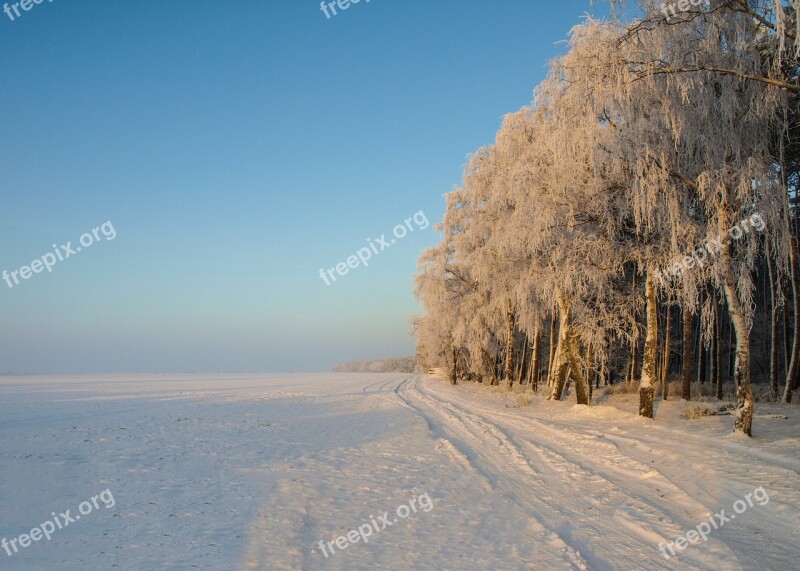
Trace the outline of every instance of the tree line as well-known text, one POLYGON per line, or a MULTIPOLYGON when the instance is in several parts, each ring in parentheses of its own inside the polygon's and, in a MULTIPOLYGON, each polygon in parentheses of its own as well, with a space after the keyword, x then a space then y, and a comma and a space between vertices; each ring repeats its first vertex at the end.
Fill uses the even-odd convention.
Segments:
POLYGON ((579 404, 589 404, 595 388, 618 382, 638 383, 640 415, 653 418, 655 396, 691 399, 693 381, 721 399, 725 382, 735 385, 736 407, 735 431, 751 436, 754 406, 753 381, 764 381, 769 398, 790 402, 798 384, 800 361, 800 292, 798 280, 798 205, 800 85, 798 78, 798 0, 720 0, 665 15, 658 1, 642 0, 639 19, 587 20, 570 31, 567 52, 553 61, 531 104, 505 117, 493 145, 479 149, 467 162, 461 185, 446 195, 446 213, 439 227, 443 241, 421 255, 414 288, 425 314, 414 319, 418 361, 423 368, 445 367, 452 382, 521 383, 559 400, 572 385, 579 404), (669 378, 681 378, 679 394, 669 395, 669 378))

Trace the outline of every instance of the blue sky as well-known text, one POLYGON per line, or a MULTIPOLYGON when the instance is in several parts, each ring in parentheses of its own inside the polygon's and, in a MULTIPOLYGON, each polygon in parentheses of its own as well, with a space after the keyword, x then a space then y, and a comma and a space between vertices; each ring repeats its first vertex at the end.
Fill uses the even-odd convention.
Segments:
POLYGON ((492 142, 503 115, 528 103, 550 60, 564 49, 558 43, 585 13, 606 14, 607 4, 587 1, 363 0, 328 20, 316 0, 218 1, 114 1, 45 0, 13 21, 0 12, 0 47, 3 81, 0 91, 0 161, 3 200, 0 215, 0 271, 18 270, 41 256, 110 220, 117 238, 102 240, 11 288, 0 281, 0 372, 42 373, 285 371, 327 370, 334 362, 414 353, 408 317, 421 310, 413 298, 412 279, 420 252, 439 241, 433 225, 444 213, 443 195, 458 183, 468 154, 492 142), (328 287, 319 276, 319 268, 331 268, 421 209, 431 221, 328 287))

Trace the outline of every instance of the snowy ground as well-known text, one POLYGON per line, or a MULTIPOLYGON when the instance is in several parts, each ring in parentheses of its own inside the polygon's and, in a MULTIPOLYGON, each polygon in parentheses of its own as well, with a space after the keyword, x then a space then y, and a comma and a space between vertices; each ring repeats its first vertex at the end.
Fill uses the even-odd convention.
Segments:
POLYGON ((588 408, 538 399, 519 409, 512 395, 478 386, 451 387, 439 379, 397 374, 321 374, 315 375, 153 376, 56 378, 0 378, 0 538, 13 539, 70 508, 74 518, 80 504, 107 489, 114 495, 113 508, 102 504, 66 527, 10 556, 0 549, 1 570, 80 569, 272 569, 542 569, 723 569, 797 570, 800 547, 800 416, 798 407, 760 406, 751 442, 729 435, 732 417, 712 417, 689 421, 679 417, 683 402, 660 403, 655 423, 638 419, 633 397, 598 398, 601 404, 588 408), (724 508, 729 518, 734 504, 762 485, 769 503, 756 503, 669 561, 661 555, 657 544, 673 541, 724 508), (387 513, 390 526, 340 550, 335 539, 387 513), (325 559, 319 541, 332 542, 336 552, 325 559), (432 509, 421 509, 423 496, 431 499, 432 509), (397 513, 415 499, 415 511, 397 513))

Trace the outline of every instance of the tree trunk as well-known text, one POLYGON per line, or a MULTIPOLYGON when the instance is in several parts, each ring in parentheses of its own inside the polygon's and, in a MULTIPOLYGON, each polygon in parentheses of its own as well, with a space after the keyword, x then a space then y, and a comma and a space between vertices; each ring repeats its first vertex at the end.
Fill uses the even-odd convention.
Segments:
MULTIPOLYGON (((789 367, 791 359, 790 352, 792 348, 789 338, 789 299, 790 301, 788 286, 785 279, 779 280, 779 285, 783 293, 783 297, 785 303, 781 310, 782 320, 783 356, 783 376, 788 375, 789 367)), ((790 266, 791 264, 791 257, 790 259, 790 266)))
POLYGON ((506 351, 503 377, 509 382, 509 387, 513 385, 514 359, 515 332, 516 322, 516 315, 511 301, 509 299, 507 307, 507 322, 508 324, 506 340, 506 351))
POLYGON ((715 324, 716 329, 715 342, 715 353, 714 357, 716 374, 715 384, 716 390, 716 398, 722 399, 723 380, 722 371, 722 353, 723 345, 722 341, 723 337, 723 315, 716 292, 714 301, 715 309, 715 324))
POLYGON ((654 385, 656 378, 656 361, 658 341, 658 307, 654 282, 654 270, 651 266, 647 271, 647 275, 645 287, 646 307, 646 317, 647 327, 640 387, 640 400, 639 415, 648 418, 654 418, 654 385))
POLYGON ((557 335, 556 331, 557 325, 557 317, 556 308, 553 308, 550 332, 550 344, 548 368, 548 385, 552 386, 554 379, 554 373, 555 361, 557 346, 557 335))
POLYGON ((729 315, 728 320, 728 341, 727 345, 728 353, 728 379, 735 379, 735 352, 733 348, 734 344, 734 329, 729 315))
MULTIPOLYGON (((558 306, 560 322, 559 322, 557 344, 553 347, 553 338, 551 335, 551 359, 550 376, 552 377, 551 390, 548 400, 560 400, 566 383, 569 365, 568 360, 564 354, 564 350, 569 332, 569 318, 568 309, 562 301, 561 293, 557 295, 559 300, 558 306)), ((555 318, 552 323, 551 332, 555 331, 555 318)))
POLYGON ((638 326, 635 331, 635 335, 633 344, 632 348, 631 359, 631 364, 629 382, 634 383, 638 380, 639 375, 638 348, 638 326))
POLYGON ((718 306, 718 299, 717 290, 712 288, 710 293, 711 301, 712 330, 711 343, 709 349, 709 379, 711 394, 717 394, 719 387, 719 379, 720 375, 719 364, 719 350, 720 338, 722 331, 718 306))
MULTIPOLYGON (((706 379, 706 365, 707 351, 703 343, 702 326, 702 319, 700 318, 697 325, 697 356, 698 360, 697 375, 698 397, 702 397, 703 393, 702 386, 706 379)), ((704 292, 701 289, 700 294, 700 307, 702 312, 704 292)))
POLYGON ((631 363, 631 353, 632 352, 628 351, 627 359, 625 365, 624 372, 622 376, 622 382, 626 384, 631 382, 630 375, 631 377, 631 372, 632 368, 631 363))
MULTIPOLYGON (((754 410, 752 390, 750 384, 750 338, 744 309, 739 298, 732 265, 729 243, 723 242, 720 252, 720 262, 724 284, 724 289, 736 338, 735 371, 735 378, 737 382, 737 413, 735 422, 734 431, 752 437, 752 426, 754 410)), ((730 226, 726 207, 723 203, 719 210, 719 226, 720 236, 724 234, 730 226)))
MULTIPOLYGON (((639 339, 638 318, 638 311, 634 315, 634 327, 632 339, 630 362, 630 367, 628 374, 627 382, 634 383, 638 381, 638 343, 639 339)), ((637 275, 635 270, 632 278, 634 295, 638 295, 637 275)))
POLYGON ((657 353, 656 362, 656 379, 655 386, 657 391, 659 390, 660 384, 663 378, 664 364, 664 346, 666 341, 664 337, 664 321, 666 317, 663 310, 663 306, 659 305, 658 310, 659 332, 657 353))
POLYGON ((580 365, 580 361, 577 348, 577 337, 572 333, 568 347, 568 357, 570 362, 571 376, 575 382, 577 404, 582 405, 589 405, 591 400, 591 390, 588 383, 587 378, 582 372, 580 365))
POLYGON ((523 340, 520 362, 515 371, 515 376, 519 385, 522 386, 527 378, 528 378, 527 371, 530 367, 528 356, 529 346, 529 340, 526 333, 523 340))
POLYGON ((557 298, 560 319, 559 326, 558 347, 556 353, 556 374, 549 400, 560 400, 566 383, 568 370, 570 368, 571 377, 575 379, 576 393, 578 404, 589 405, 589 389, 585 378, 581 373, 580 364, 577 349, 577 341, 575 333, 571 330, 569 305, 563 295, 559 291, 557 298))
POLYGON ((792 291, 794 316, 793 321, 794 327, 792 348, 789 367, 787 371, 786 384, 783 397, 783 403, 791 403, 793 390, 798 374, 798 367, 800 364, 800 293, 798 285, 798 250, 797 239, 793 237, 791 241, 790 258, 790 276, 792 291))
POLYGON ((540 363, 540 348, 541 334, 540 325, 537 323, 534 337, 531 360, 531 387, 534 392, 538 392, 539 373, 540 363))
POLYGON ((452 349, 452 357, 453 363, 450 376, 450 380, 452 385, 457 384, 457 350, 454 346, 452 349))
POLYGON ((778 313, 776 289, 778 287, 776 278, 774 265, 771 256, 771 251, 767 243, 766 254, 770 293, 771 312, 770 315, 770 357, 769 374, 771 395, 773 399, 777 399, 778 393, 778 313))
POLYGON ((671 358, 671 323, 672 307, 668 300, 666 307, 665 343, 664 350, 664 358, 662 374, 662 378, 663 400, 668 400, 669 392, 669 377, 671 358))
POLYGON ((706 365, 707 351, 702 340, 702 335, 700 331, 698 331, 698 375, 697 379, 698 389, 698 395, 703 397, 702 386, 705 381, 706 373, 706 365))
POLYGON ((588 389, 588 397, 589 401, 591 401, 593 394, 594 363, 594 348, 590 344, 587 350, 586 365, 586 374, 588 389))
POLYGON ((486 350, 482 348, 481 352, 485 365, 490 372, 492 376, 491 375, 490 385, 495 386, 499 384, 499 381, 497 377, 497 369, 496 364, 486 350))
POLYGON ((690 402, 691 398, 692 343, 692 316, 688 304, 688 302, 684 301, 683 310, 683 348, 682 363, 683 367, 682 374, 682 399, 690 402))

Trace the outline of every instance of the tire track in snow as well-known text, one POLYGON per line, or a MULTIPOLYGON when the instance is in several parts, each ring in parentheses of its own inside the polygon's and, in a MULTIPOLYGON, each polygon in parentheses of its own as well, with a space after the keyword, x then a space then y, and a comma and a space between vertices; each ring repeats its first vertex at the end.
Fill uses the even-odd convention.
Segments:
MULTIPOLYGON (((725 484, 728 495, 737 497, 744 492, 749 491, 758 483, 778 488, 788 482, 794 482, 800 471, 800 461, 764 451, 749 443, 743 444, 734 440, 684 432, 677 435, 674 430, 658 424, 650 424, 634 437, 621 434, 600 433, 599 431, 548 419, 546 425, 561 434, 578 435, 589 441, 599 438, 616 447, 618 453, 623 445, 641 458, 639 462, 646 463, 644 450, 648 448, 667 458, 686 467, 676 474, 659 470, 659 473, 692 498, 705 497, 711 500, 704 505, 707 510, 719 509, 719 498, 714 499, 718 494, 720 484, 725 484), (744 463, 754 468, 744 478, 738 477, 736 467, 744 463), (680 438, 679 448, 663 446, 676 438, 680 438), (713 474, 697 477, 703 470, 712 470, 713 474), (696 476, 691 479, 687 474, 696 476)), ((501 416, 532 422, 543 422, 518 415, 501 413, 501 416)), ((798 512, 798 504, 786 504, 787 511, 798 512)), ((632 455, 624 457, 633 459, 632 455)))
POLYGON ((366 386, 361 390, 366 394, 373 394, 379 398, 393 405, 401 406, 411 410, 416 413, 417 411, 411 407, 401 398, 394 399, 392 398, 388 398, 384 395, 390 391, 385 388, 394 383, 399 383, 392 388, 391 393, 396 395, 397 393, 396 389, 406 381, 414 377, 411 375, 407 374, 402 376, 391 379, 387 381, 379 381, 366 386), (379 384, 381 385, 375 393, 370 393, 369 389, 379 384))
POLYGON ((386 392, 386 388, 389 384, 407 379, 411 376, 405 373, 404 375, 392 378, 387 381, 387 380, 382 379, 376 382, 369 384, 362 388, 362 393, 369 393, 372 388, 378 385, 381 385, 376 392, 386 392))
MULTIPOLYGON (((547 528, 541 520, 534 504, 529 501, 529 482, 537 478, 538 474, 529 460, 492 425, 481 425, 468 417, 443 410, 436 402, 422 394, 416 387, 420 377, 410 377, 396 387, 395 394, 426 421, 431 432, 441 440, 447 441, 468 461, 472 471, 487 481, 493 490, 504 495, 509 501, 510 509, 521 517, 532 519, 538 536, 532 540, 550 548, 548 555, 567 565, 569 569, 588 570, 589 566, 578 550, 556 531, 547 528), (435 410, 434 414, 425 411, 425 407, 435 410)), ((539 569, 542 562, 536 562, 539 569)))
MULTIPOLYGON (((471 410, 423 390, 416 380, 414 390, 444 415, 469 419, 485 432, 495 432, 497 439, 504 439, 527 463, 549 473, 546 479, 532 478, 523 471, 512 476, 524 480, 534 509, 547 524, 561 531, 588 560, 591 569, 639 568, 643 559, 649 560, 649 568, 673 568, 657 551, 658 542, 667 542, 704 518, 705 512, 680 514, 663 508, 661 503, 650 500, 647 495, 633 493, 630 489, 630 476, 625 472, 632 470, 642 479, 670 488, 672 493, 684 496, 687 505, 697 508, 697 502, 651 467, 621 454, 615 446, 595 437, 590 442, 572 434, 555 430, 536 420, 491 409, 471 405, 471 410), (561 493, 545 483, 559 481, 569 482, 567 490, 561 493), (531 440, 515 438, 507 428, 508 424, 529 436, 531 440), (612 560, 604 560, 601 554, 606 545, 613 546, 607 558, 612 560), (476 414, 475 409, 491 413, 491 418, 476 414), (571 522, 580 522, 580 528, 573 532, 571 522), (609 525, 609 520, 614 521, 621 530, 609 525), (525 452, 538 459, 534 463, 525 452), (501 426, 500 418, 507 426, 501 426)), ((722 543, 710 540, 701 556, 713 556, 714 560, 725 562, 730 570, 739 568, 735 554, 722 543)), ((684 569, 706 568, 701 560, 692 565, 692 553, 687 552, 680 558, 684 569)))
MULTIPOLYGON (((551 419, 544 420, 481 406, 472 401, 444 396, 430 383, 425 386, 441 399, 487 413, 498 422, 530 435, 535 427, 535 442, 591 470, 598 471, 627 490, 632 495, 631 480, 622 468, 631 468, 637 471, 640 479, 648 481, 649 489, 639 489, 634 498, 656 509, 671 515, 671 521, 659 521, 658 530, 668 541, 722 509, 728 507, 760 484, 770 491, 770 505, 750 512, 745 527, 727 528, 714 534, 702 548, 717 561, 727 561, 730 568, 740 568, 739 556, 747 557, 754 537, 759 537, 761 530, 776 526, 788 530, 796 529, 799 501, 793 467, 798 461, 761 450, 751 444, 676 431, 656 424, 634 425, 635 435, 607 433, 580 425, 551 419), (742 462, 751 467, 745 473, 738 469, 742 462), (600 449, 601 454, 591 454, 594 448, 600 449), (552 438, 544 439, 544 433, 549 433, 552 438), (774 464, 768 458, 777 458, 774 464)), ((786 557, 792 557, 792 546, 784 542, 776 542, 767 553, 785 553, 786 557)), ((666 539, 654 536, 653 540, 656 544, 666 539)), ((695 554, 693 550, 690 554, 682 556, 682 560, 695 554)), ((767 535, 764 540, 772 542, 767 535)))

